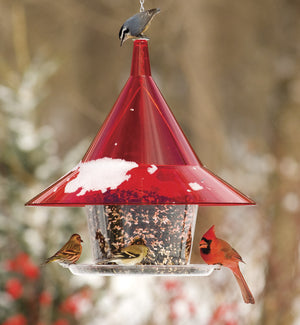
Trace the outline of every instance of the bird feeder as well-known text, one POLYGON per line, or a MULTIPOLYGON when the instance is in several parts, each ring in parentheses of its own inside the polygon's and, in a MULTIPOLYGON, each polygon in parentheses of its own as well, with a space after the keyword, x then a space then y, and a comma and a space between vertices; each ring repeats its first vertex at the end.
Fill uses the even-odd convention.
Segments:
POLYGON ((256 203, 208 170, 198 159, 151 76, 148 48, 148 40, 138 39, 133 42, 133 52, 130 76, 111 111, 80 163, 64 176, 26 204, 28 206, 86 206, 89 233, 93 249, 94 264, 75 264, 68 266, 74 274, 89 273, 97 273, 105 275, 125 273, 161 275, 209 275, 215 266, 189 264, 198 206, 233 205, 251 205, 256 203), (108 259, 125 246, 129 245, 136 236, 142 239, 150 250, 142 265, 127 266, 111 265, 101 265, 101 261, 108 259))

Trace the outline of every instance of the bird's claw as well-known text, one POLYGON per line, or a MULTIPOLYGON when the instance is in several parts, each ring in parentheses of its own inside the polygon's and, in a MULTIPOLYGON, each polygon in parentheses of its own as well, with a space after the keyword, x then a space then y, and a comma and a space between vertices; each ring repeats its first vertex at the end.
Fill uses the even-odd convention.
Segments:
POLYGON ((213 269, 217 270, 221 270, 222 266, 222 264, 214 264, 214 266, 215 268, 213 269))

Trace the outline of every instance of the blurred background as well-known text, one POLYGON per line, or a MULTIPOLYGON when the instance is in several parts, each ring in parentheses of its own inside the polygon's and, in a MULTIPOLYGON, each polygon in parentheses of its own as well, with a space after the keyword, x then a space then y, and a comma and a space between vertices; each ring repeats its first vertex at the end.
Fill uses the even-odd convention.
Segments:
POLYGON ((129 75, 133 42, 127 41, 121 49, 118 34, 122 22, 139 10, 139 0, 59 0, 0 0, 0 297, 0 323, 7 325, 34 325, 155 324, 231 324, 300 324, 300 252, 299 248, 300 220, 300 166, 300 2, 296 0, 225 1, 221 0, 145 0, 144 8, 160 7, 161 12, 154 20, 148 32, 152 75, 202 163, 257 202, 256 207, 199 207, 199 211, 191 263, 202 263, 197 246, 202 235, 212 224, 216 225, 217 235, 229 241, 239 251, 246 263, 240 267, 256 299, 256 305, 245 305, 231 272, 225 269, 215 272, 209 277, 179 278, 75 276, 55 263, 44 268, 38 267, 44 258, 52 254, 76 231, 82 235, 85 245, 80 262, 92 261, 84 208, 25 208, 23 204, 71 169, 80 161, 114 103, 129 75))

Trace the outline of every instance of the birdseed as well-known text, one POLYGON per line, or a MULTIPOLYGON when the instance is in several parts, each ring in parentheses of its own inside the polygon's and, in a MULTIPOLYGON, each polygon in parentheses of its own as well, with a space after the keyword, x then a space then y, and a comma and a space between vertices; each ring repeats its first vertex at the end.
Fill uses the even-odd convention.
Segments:
POLYGON ((94 205, 87 206, 89 231, 92 241, 93 253, 96 264, 109 259, 122 248, 133 243, 134 239, 138 238, 142 239, 149 250, 147 257, 143 260, 142 264, 149 265, 181 265, 188 264, 190 259, 190 254, 198 206, 196 205, 94 205))

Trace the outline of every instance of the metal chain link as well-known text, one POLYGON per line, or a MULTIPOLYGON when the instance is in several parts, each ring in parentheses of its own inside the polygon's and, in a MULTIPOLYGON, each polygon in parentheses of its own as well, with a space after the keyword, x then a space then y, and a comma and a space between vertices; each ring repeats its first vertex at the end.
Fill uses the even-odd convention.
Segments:
POLYGON ((143 12, 145 10, 143 5, 144 5, 145 0, 140 0, 140 12, 143 12))

